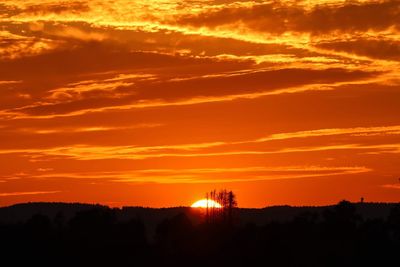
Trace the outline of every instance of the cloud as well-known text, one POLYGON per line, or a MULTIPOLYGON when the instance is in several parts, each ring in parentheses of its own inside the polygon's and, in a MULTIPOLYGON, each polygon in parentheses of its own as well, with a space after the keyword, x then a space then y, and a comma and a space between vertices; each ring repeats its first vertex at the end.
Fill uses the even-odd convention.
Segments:
POLYGON ((82 84, 76 84, 69 87, 59 88, 50 90, 51 95, 46 100, 59 102, 64 103, 67 101, 76 100, 93 97, 93 93, 96 97, 96 93, 101 93, 101 95, 108 93, 110 97, 114 98, 115 97, 120 97, 122 96, 115 91, 119 88, 128 87, 133 85, 135 83, 126 82, 122 82, 112 82, 106 83, 98 82, 100 83, 95 82, 82 84))
POLYGON ((0 150, 0 154, 21 154, 35 161, 47 160, 61 158, 85 161, 92 160, 105 160, 115 159, 138 160, 161 158, 180 158, 213 157, 240 156, 251 155, 255 156, 294 153, 309 153, 322 151, 343 150, 361 151, 365 154, 387 154, 392 153, 396 154, 400 153, 400 144, 396 143, 382 143, 378 144, 362 143, 356 143, 354 134, 361 134, 370 133, 384 135, 399 135, 399 126, 390 126, 386 127, 367 127, 335 129, 325 129, 287 133, 275 134, 260 138, 251 140, 231 141, 232 142, 221 141, 202 143, 149 146, 109 146, 77 145, 38 149, 6 149, 0 150), (295 145, 283 145, 274 146, 261 144, 275 141, 302 138, 311 138, 327 136, 343 135, 354 136, 348 141, 336 144, 324 143, 305 146, 299 143, 295 145))
POLYGON ((12 133, 18 133, 37 134, 42 135, 67 134, 71 134, 75 133, 78 134, 83 133, 98 132, 102 133, 107 132, 127 130, 150 128, 159 127, 163 125, 159 123, 144 123, 140 124, 132 124, 128 126, 98 126, 76 127, 78 126, 70 127, 61 126, 59 127, 53 127, 27 128, 29 127, 21 128, 12 128, 4 129, 4 131, 8 131, 12 133))
POLYGON ((399 8, 400 2, 396 0, 388 1, 356 3, 349 2, 349 3, 334 5, 317 5, 308 10, 303 6, 290 2, 287 4, 280 2, 272 2, 252 5, 230 6, 226 7, 222 6, 196 14, 187 14, 179 15, 176 19, 178 25, 189 25, 197 27, 208 27, 213 28, 228 25, 236 26, 241 25, 260 32, 269 32, 280 34, 293 31, 302 32, 310 32, 314 34, 336 31, 366 31, 371 29, 376 30, 383 30, 393 26, 397 27, 400 23, 399 16, 399 8))
POLYGON ((359 40, 337 41, 333 41, 318 44, 317 47, 327 49, 331 49, 337 51, 342 51, 372 58, 400 61, 400 42, 394 40, 390 40, 381 39, 383 40, 369 39, 357 39, 359 40))
POLYGON ((370 127, 341 128, 321 129, 286 133, 273 134, 269 136, 261 138, 256 140, 256 142, 262 142, 276 140, 283 140, 295 138, 302 138, 317 137, 335 135, 340 135, 353 134, 360 135, 367 134, 382 135, 399 134, 400 125, 396 125, 392 126, 370 127))
POLYGON ((118 92, 117 90, 125 87, 129 87, 133 85, 137 82, 155 79, 155 75, 149 74, 120 74, 114 77, 102 80, 94 80, 82 81, 75 83, 70 84, 66 87, 53 89, 47 92, 51 94, 46 99, 51 102, 54 100, 62 102, 69 101, 74 99, 78 99, 77 100, 86 98, 95 97, 100 93, 101 97, 105 95, 112 98, 117 98, 122 97, 129 92, 118 92))
POLYGON ((384 188, 390 189, 394 189, 396 190, 400 189, 400 184, 385 184, 381 186, 384 188))
POLYGON ((236 100, 237 99, 251 99, 273 95, 319 90, 333 90, 336 86, 361 82, 378 77, 378 73, 358 71, 349 71, 341 69, 327 69, 323 70, 303 69, 290 69, 265 70, 232 74, 227 73, 220 75, 201 76, 188 79, 173 79, 169 80, 153 78, 149 81, 146 74, 142 80, 111 81, 107 80, 96 82, 82 82, 68 87, 49 90, 50 95, 45 102, 41 101, 24 107, 3 111, 6 115, 18 118, 30 117, 35 118, 50 118, 60 116, 76 116, 88 113, 141 108, 187 105, 236 100), (96 96, 94 100, 90 96, 96 96), (121 89, 118 93, 117 89, 121 89))
POLYGON ((45 179, 49 180, 69 178, 68 179, 107 181, 109 182, 136 183, 184 184, 219 183, 244 182, 260 181, 307 178, 357 174, 371 171, 369 168, 356 166, 352 167, 333 166, 331 167, 317 166, 274 166, 269 167, 259 166, 252 167, 221 168, 171 169, 143 169, 126 171, 96 172, 77 172, 36 174, 29 176, 33 179, 45 179))
POLYGON ((47 172, 52 171, 55 169, 51 168, 38 168, 37 171, 42 172, 47 172))
POLYGON ((61 192, 62 191, 33 191, 29 192, 2 192, 0 193, 0 197, 18 196, 35 195, 49 194, 53 194, 61 192))
POLYGON ((41 16, 51 14, 65 15, 70 14, 79 14, 87 12, 90 10, 88 3, 83 1, 57 1, 59 2, 47 3, 42 3, 38 4, 28 5, 23 9, 20 10, 21 13, 25 15, 30 15, 41 16))
POLYGON ((196 70, 195 74, 210 73, 210 66, 213 66, 213 72, 217 71, 219 72, 225 69, 241 69, 249 66, 252 64, 240 63, 240 64, 230 61, 229 64, 210 59, 193 58, 188 56, 172 55, 155 51, 154 52, 132 51, 127 47, 118 43, 98 42, 78 43, 71 47, 66 47, 44 54, 27 58, 14 60, 10 62, 0 62, 0 68, 5 70, 0 75, 0 79, 8 79, 15 77, 29 81, 36 79, 41 76, 46 75, 50 77, 59 77, 63 76, 66 78, 78 75, 82 76, 91 74, 102 73, 126 73, 131 74, 137 72, 141 72, 145 70, 154 69, 161 73, 166 72, 172 72, 176 74, 183 73, 193 70, 196 70), (58 63, 63 62, 62 66, 58 63))
POLYGON ((4 61, 1 63, 5 64, 11 60, 20 58, 28 56, 33 56, 41 54, 52 50, 59 45, 56 42, 49 39, 30 37, 14 34, 7 31, 0 31, 0 61, 4 61))
MULTIPOLYGON (((55 27, 54 27, 50 29, 39 29, 37 30, 41 31, 47 35, 49 35, 53 38, 55 37, 59 37, 69 39, 74 39, 82 41, 90 42, 97 41, 95 42, 100 42, 109 39, 109 37, 107 34, 93 31, 86 31, 77 27, 63 25, 55 27)), ((33 30, 35 29, 31 27, 32 31, 33 30)))
POLYGON ((21 81, 1 81, 0 79, 0 86, 4 85, 17 84, 23 82, 21 81))

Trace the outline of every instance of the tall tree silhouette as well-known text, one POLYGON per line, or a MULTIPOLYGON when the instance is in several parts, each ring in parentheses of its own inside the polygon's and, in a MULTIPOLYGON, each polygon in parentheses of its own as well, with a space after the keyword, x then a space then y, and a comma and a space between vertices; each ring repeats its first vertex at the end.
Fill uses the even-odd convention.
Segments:
POLYGON ((237 207, 236 195, 232 191, 228 191, 225 189, 219 191, 213 190, 206 194, 207 203, 206 212, 206 222, 211 223, 217 223, 232 224, 234 219, 234 211, 237 207), (219 204, 221 207, 214 205, 215 202, 219 204), (209 203, 213 203, 210 207, 209 203))

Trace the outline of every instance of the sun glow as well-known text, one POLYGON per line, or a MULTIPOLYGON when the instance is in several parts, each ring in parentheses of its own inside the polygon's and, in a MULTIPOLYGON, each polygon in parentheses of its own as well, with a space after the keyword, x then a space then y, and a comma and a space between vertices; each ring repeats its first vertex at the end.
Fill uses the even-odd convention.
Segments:
POLYGON ((197 201, 190 206, 193 208, 221 208, 222 206, 218 202, 208 199, 202 199, 197 201))

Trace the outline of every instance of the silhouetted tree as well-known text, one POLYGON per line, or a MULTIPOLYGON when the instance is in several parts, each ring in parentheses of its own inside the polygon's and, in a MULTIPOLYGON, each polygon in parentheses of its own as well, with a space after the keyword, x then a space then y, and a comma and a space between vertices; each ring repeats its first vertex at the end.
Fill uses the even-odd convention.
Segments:
POLYGON ((213 190, 206 194, 207 203, 206 212, 206 223, 221 223, 225 224, 232 225, 234 220, 234 212, 237 207, 237 203, 235 194, 232 191, 228 191, 224 189, 219 191, 213 190), (216 207, 213 205, 208 207, 209 200, 218 203, 222 207, 216 207))
POLYGON ((229 191, 228 194, 228 201, 227 205, 228 211, 228 220, 229 224, 232 224, 234 219, 233 216, 234 210, 237 206, 237 204, 236 197, 232 191, 229 191))

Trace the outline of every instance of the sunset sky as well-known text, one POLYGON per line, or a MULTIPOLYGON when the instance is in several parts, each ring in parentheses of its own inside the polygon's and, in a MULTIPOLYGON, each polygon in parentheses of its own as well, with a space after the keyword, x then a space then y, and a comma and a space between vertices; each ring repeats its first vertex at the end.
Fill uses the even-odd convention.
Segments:
POLYGON ((235 191, 240 207, 261 207, 273 205, 319 205, 332 204, 344 199, 352 201, 400 201, 400 1, 237 1, 109 0, 65 1, 43 0, 1 0, 0 9, 0 206, 31 201, 52 201, 98 203, 112 206, 137 205, 154 207, 189 206, 210 190, 224 188, 235 191))

